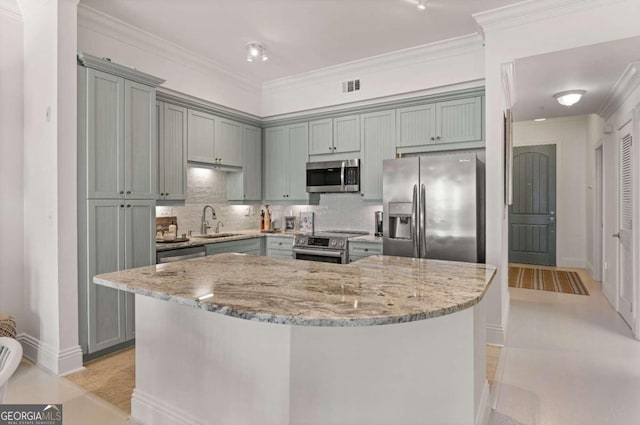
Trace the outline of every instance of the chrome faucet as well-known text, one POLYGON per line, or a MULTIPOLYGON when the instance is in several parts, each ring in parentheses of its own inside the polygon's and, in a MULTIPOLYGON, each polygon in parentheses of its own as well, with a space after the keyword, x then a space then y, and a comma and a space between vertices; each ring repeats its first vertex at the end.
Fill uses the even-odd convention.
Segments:
POLYGON ((201 221, 201 235, 206 235, 209 228, 211 228, 208 223, 206 219, 206 212, 207 208, 210 208, 212 213, 212 219, 215 220, 217 219, 216 214, 214 208, 210 205, 206 205, 203 209, 201 221))
POLYGON ((218 221, 216 225, 215 232, 217 235, 220 231, 220 227, 224 227, 224 223, 222 221, 218 221))

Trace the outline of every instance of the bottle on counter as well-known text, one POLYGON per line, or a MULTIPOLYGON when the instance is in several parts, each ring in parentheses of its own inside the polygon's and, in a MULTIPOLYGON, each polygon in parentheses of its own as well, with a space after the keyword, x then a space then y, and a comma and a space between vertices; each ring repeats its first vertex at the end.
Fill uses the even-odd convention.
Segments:
POLYGON ((173 222, 169 225, 168 230, 169 228, 169 233, 172 233, 177 236, 177 226, 175 222, 173 222))
POLYGON ((266 205, 265 208, 266 212, 265 213, 265 230, 269 231, 272 230, 271 217, 271 212, 269 209, 269 205, 266 205))
POLYGON ((261 209, 261 215, 260 213, 261 218, 260 223, 260 231, 265 230, 265 214, 264 209, 261 209))

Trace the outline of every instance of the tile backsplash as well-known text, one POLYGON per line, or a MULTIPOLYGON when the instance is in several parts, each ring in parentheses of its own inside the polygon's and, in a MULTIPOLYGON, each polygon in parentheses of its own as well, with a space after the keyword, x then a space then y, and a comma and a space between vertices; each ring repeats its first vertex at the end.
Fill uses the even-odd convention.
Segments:
MULTIPOLYGON (((207 214, 207 219, 212 227, 209 231, 213 231, 217 222, 222 222, 221 232, 258 229, 260 224, 260 211, 264 204, 242 205, 231 204, 226 199, 226 172, 217 170, 189 166, 187 173, 187 198, 184 205, 156 207, 156 216, 175 215, 178 219, 179 233, 186 233, 191 229, 195 235, 200 233, 202 210, 207 205, 213 205, 218 219, 212 222, 209 210, 207 214)), ((359 194, 321 194, 319 205, 270 205, 275 227, 283 227, 284 217, 292 213, 298 220, 300 211, 314 211, 315 230, 360 230, 374 233, 374 212, 382 209, 382 205, 363 201, 359 194)))

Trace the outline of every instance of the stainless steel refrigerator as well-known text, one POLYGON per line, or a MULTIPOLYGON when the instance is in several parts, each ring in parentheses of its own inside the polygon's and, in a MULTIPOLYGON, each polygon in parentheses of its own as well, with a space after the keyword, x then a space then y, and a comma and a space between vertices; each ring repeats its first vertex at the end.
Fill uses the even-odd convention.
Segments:
POLYGON ((384 224, 383 235, 383 254, 388 255, 470 262, 485 262, 484 213, 484 166, 475 153, 436 153, 423 156, 384 160, 383 195, 384 224))

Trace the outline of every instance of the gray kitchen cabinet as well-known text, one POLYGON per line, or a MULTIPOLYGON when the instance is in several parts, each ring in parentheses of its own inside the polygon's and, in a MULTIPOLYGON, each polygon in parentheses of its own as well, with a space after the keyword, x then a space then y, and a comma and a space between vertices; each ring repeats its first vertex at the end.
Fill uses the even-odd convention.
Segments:
POLYGON ((386 159, 393 159, 395 155, 396 119, 395 109, 386 111, 374 112, 361 115, 362 160, 361 171, 361 194, 364 200, 382 200, 383 162, 386 159))
POLYGON ((158 130, 158 149, 159 155, 158 178, 158 201, 182 201, 186 200, 187 184, 187 109, 182 107, 162 102, 157 102, 158 130))
POLYGON ((87 142, 86 162, 83 166, 87 181, 85 197, 89 199, 117 199, 121 198, 140 199, 155 199, 157 188, 157 153, 155 119, 155 89, 150 86, 127 80, 121 77, 93 69, 87 69, 79 88, 79 96, 86 96, 83 101, 87 108, 78 111, 86 122, 85 133, 80 137, 87 142))
POLYGON ((219 166, 238 167, 242 166, 242 124, 237 122, 221 118, 214 115, 196 110, 188 109, 188 161, 209 164, 219 166))
POLYGON ((85 304, 88 321, 88 331, 85 342, 81 334, 81 343, 85 343, 87 353, 93 353, 135 338, 135 300, 133 294, 93 284, 93 275, 155 264, 155 248, 153 243, 155 212, 155 202, 147 200, 88 200, 86 206, 89 226, 87 230, 87 251, 86 280, 86 290, 81 291, 79 295, 87 297, 81 305, 85 304))
POLYGON ((293 258, 293 237, 289 236, 284 236, 266 235, 266 255, 270 257, 281 258, 286 258, 290 259, 293 258))
POLYGON ((264 183, 265 199, 269 201, 309 201, 309 195, 306 191, 306 164, 308 160, 308 125, 306 122, 297 124, 277 127, 267 128, 265 132, 265 168, 264 172, 265 176, 264 183))
POLYGON ((324 119, 309 122, 309 155, 324 155, 336 153, 355 152, 360 151, 360 115, 347 116, 324 119))
POLYGON ((397 109, 397 147, 412 147, 448 143, 478 142, 483 140, 482 121, 482 96, 465 98, 397 109))
POLYGON ((206 245, 206 255, 214 255, 222 253, 240 253, 256 255, 262 255, 262 238, 258 237, 254 238, 244 239, 233 241, 212 243, 206 245))
POLYGON ((262 198, 262 137, 261 128, 246 125, 243 125, 242 158, 242 170, 239 172, 232 172, 227 175, 227 199, 231 201, 260 201, 262 198))
POLYGON ((354 262, 372 255, 382 255, 382 243, 378 242, 358 241, 348 241, 348 255, 349 263, 354 262))

